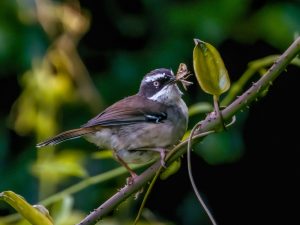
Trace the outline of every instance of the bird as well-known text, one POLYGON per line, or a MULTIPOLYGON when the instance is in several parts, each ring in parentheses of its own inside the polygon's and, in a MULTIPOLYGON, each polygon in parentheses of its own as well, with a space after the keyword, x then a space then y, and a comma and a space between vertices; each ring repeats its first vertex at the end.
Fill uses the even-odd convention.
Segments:
POLYGON ((183 93, 180 90, 177 84, 178 80, 171 69, 160 68, 151 71, 144 76, 142 80, 137 94, 122 99, 113 104, 85 124, 78 128, 63 132, 36 145, 39 148, 51 145, 55 145, 64 141, 81 137, 101 148, 112 149, 114 158, 123 166, 127 169, 133 179, 137 175, 127 164, 144 164, 150 161, 160 159, 161 165, 165 167, 165 158, 166 152, 175 145, 179 143, 186 131, 188 123, 188 109, 186 104, 182 98, 183 93))

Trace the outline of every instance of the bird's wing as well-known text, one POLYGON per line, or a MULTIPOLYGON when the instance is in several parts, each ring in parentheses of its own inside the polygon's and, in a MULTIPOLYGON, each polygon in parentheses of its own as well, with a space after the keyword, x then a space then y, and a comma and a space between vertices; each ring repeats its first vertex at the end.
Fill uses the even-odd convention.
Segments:
POLYGON ((117 102, 95 117, 81 127, 106 126, 114 126, 125 125, 143 122, 149 122, 154 123, 163 122, 163 120, 167 119, 166 106, 162 104, 148 99, 139 95, 135 95, 126 98, 117 102))

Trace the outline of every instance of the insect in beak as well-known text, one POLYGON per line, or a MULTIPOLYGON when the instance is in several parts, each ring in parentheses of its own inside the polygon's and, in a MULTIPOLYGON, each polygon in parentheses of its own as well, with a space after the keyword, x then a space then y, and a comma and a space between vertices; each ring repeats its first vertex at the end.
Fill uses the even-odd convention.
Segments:
POLYGON ((174 83, 175 82, 179 82, 179 80, 182 84, 185 90, 187 90, 187 86, 192 85, 190 84, 194 84, 191 82, 186 80, 193 74, 189 71, 188 70, 186 64, 182 63, 180 63, 176 76, 174 83))

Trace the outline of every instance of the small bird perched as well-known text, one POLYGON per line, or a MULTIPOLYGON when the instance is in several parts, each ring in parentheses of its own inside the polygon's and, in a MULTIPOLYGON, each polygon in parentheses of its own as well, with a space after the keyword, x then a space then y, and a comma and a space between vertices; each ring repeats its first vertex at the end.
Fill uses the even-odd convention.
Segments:
POLYGON ((67 140, 82 137, 102 148, 112 149, 115 159, 123 165, 130 173, 132 178, 136 176, 135 172, 128 167, 128 163, 135 163, 133 164, 145 163, 160 156, 162 166, 164 166, 165 151, 180 141, 184 134, 187 128, 188 116, 188 110, 186 105, 182 98, 182 93, 176 84, 178 80, 174 75, 172 70, 162 68, 156 69, 145 75, 141 83, 139 91, 137 94, 123 99, 113 104, 98 115, 79 128, 63 132, 38 144, 37 147, 43 147, 49 145, 54 145, 67 140))

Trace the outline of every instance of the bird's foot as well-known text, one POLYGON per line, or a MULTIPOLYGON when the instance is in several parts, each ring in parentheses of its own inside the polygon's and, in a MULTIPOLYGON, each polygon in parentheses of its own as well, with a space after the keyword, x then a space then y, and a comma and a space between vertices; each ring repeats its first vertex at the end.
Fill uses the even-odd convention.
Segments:
POLYGON ((126 184, 128 185, 132 185, 133 184, 135 179, 137 179, 135 178, 139 176, 134 172, 135 171, 129 170, 131 176, 126 179, 126 184))

